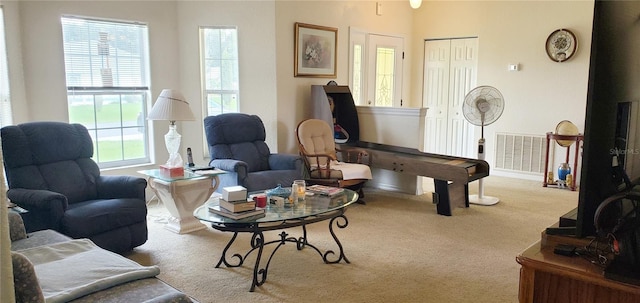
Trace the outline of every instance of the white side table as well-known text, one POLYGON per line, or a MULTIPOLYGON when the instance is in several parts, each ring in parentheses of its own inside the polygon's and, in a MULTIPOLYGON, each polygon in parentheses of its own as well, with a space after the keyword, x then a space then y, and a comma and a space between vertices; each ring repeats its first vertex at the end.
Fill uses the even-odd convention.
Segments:
POLYGON ((218 175, 224 173, 224 171, 212 172, 206 175, 197 174, 185 170, 184 176, 176 177, 162 176, 159 169, 137 171, 147 176, 149 186, 158 198, 165 206, 171 215, 165 228, 179 234, 189 233, 195 231, 207 228, 208 227, 194 217, 193 212, 196 208, 206 202, 219 185, 219 179, 218 175))

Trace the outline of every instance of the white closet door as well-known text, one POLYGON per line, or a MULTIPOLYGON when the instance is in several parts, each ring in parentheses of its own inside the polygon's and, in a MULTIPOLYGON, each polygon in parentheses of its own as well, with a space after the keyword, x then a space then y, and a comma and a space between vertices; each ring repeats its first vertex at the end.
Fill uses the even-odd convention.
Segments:
POLYGON ((477 59, 477 38, 470 38, 466 39, 450 39, 425 41, 423 96, 423 106, 428 108, 425 124, 425 152, 468 157, 474 157, 474 139, 473 126, 466 121, 462 113, 462 105, 466 93, 475 87, 476 81, 477 59))
POLYGON ((451 40, 435 40, 433 41, 425 41, 424 60, 423 107, 427 107, 425 126, 425 152, 442 154, 446 154, 447 140, 446 136, 447 130, 447 119, 449 92, 449 76, 451 40))
POLYGON ((451 40, 451 55, 449 93, 448 128, 448 132, 447 137, 449 141, 447 145, 447 149, 446 154, 455 156, 476 157, 474 148, 476 144, 473 142, 474 138, 474 129, 473 125, 467 122, 462 111, 462 107, 466 94, 475 87, 477 75, 477 38, 471 38, 469 39, 455 39, 451 40))

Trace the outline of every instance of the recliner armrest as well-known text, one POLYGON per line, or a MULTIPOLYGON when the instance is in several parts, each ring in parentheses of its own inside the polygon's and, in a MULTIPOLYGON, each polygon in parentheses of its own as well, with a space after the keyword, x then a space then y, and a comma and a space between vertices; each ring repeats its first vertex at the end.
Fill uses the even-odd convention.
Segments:
POLYGON ((42 190, 18 188, 14 188, 7 191, 7 196, 12 202, 29 211, 28 215, 30 219, 25 218, 25 227, 28 232, 43 229, 50 229, 59 230, 61 220, 68 207, 68 201, 67 197, 59 193, 46 190, 42 190))
POLYGON ((56 210, 60 215, 68 208, 68 199, 62 194, 46 190, 15 188, 7 190, 7 198, 16 204, 28 210, 32 210, 36 209, 42 211, 47 210, 56 210))
POLYGON ((120 198, 132 198, 145 199, 145 189, 147 185, 147 181, 143 178, 131 176, 100 175, 98 179, 97 186, 98 198, 109 198, 113 199, 120 198))
POLYGON ((210 162, 210 166, 223 170, 228 171, 236 172, 239 179, 244 180, 247 176, 248 168, 248 164, 243 161, 232 159, 215 159, 210 162))
POLYGON ((279 153, 277 154, 275 153, 270 155, 269 160, 268 158, 270 168, 273 170, 301 170, 303 163, 301 156, 293 154, 289 154, 279 153))

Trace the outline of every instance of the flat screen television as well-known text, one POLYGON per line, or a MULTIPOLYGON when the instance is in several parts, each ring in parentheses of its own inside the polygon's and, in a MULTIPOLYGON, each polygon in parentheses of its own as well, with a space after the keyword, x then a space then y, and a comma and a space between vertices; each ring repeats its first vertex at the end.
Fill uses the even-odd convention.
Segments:
POLYGON ((579 198, 575 221, 577 237, 595 236, 594 214, 602 201, 620 189, 622 180, 615 170, 614 156, 619 155, 620 167, 624 169, 631 180, 636 180, 640 176, 633 167, 640 157, 635 138, 637 130, 637 105, 640 100, 640 24, 637 19, 640 8, 640 2, 632 1, 596 1, 594 7, 594 16, 585 123, 581 173, 580 178, 579 198))

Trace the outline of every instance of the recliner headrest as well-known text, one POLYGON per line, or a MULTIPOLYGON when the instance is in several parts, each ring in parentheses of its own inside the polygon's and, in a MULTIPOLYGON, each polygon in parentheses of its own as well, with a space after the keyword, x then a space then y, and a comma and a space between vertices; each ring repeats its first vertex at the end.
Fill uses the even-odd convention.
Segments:
POLYGON ((7 152, 3 147, 5 162, 11 167, 19 167, 29 165, 38 165, 82 158, 91 158, 93 155, 93 144, 87 129, 82 124, 72 124, 61 122, 43 121, 45 122, 30 122, 12 126, 3 127, 0 134, 2 139, 2 146, 11 146, 11 152, 7 152), (42 146, 47 146, 47 148, 38 148, 42 146))
POLYGON ((266 137, 266 133, 264 125, 261 119, 256 115, 251 115, 239 113, 227 113, 214 116, 209 116, 204 119, 204 127, 208 144, 212 146, 219 144, 234 144, 244 142, 265 141, 266 137))

